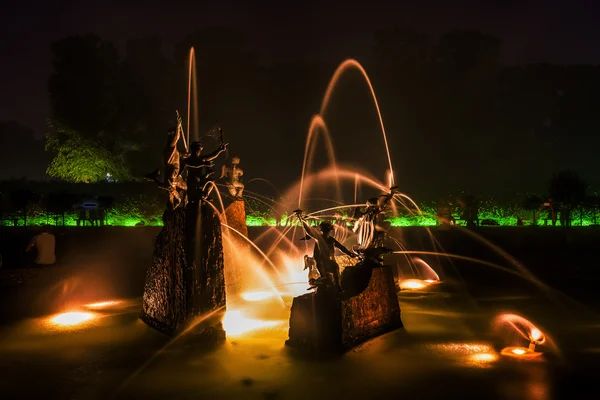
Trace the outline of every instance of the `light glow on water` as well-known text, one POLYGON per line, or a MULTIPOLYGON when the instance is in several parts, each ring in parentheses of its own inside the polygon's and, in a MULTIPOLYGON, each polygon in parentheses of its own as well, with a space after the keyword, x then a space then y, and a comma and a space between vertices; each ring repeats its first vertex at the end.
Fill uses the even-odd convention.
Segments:
POLYGON ((513 358, 528 360, 538 359, 544 353, 533 351, 524 347, 511 347, 513 346, 504 348, 501 352, 501 355, 513 358))
POLYGON ((271 291, 257 291, 245 292, 241 294, 241 297, 246 301, 254 302, 259 301, 261 301, 274 298, 276 297, 276 293, 274 291, 270 290, 271 291))
POLYGON ((432 285, 438 283, 438 281, 432 280, 410 279, 406 279, 401 281, 400 280, 399 285, 400 289, 405 290, 415 290, 427 288, 427 287, 432 285))
POLYGON ((50 318, 50 321, 53 325, 63 327, 71 327, 75 326, 82 325, 94 318, 94 314, 86 312, 68 312, 64 313, 58 314, 50 318))
POLYGON ((109 301, 105 301, 87 304, 85 306, 86 308, 93 309, 104 309, 116 306, 122 303, 121 301, 117 300, 111 300, 109 301))
POLYGON ((278 325, 281 321, 273 321, 247 318, 243 316, 241 311, 237 310, 228 310, 225 315, 222 321, 223 327, 228 336, 240 336, 250 331, 272 327, 278 325))

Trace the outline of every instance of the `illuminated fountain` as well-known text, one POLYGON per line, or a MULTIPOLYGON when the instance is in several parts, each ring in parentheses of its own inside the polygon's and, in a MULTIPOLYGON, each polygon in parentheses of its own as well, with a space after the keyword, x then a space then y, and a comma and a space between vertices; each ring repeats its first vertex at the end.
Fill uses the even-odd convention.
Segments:
MULTIPOLYGON (((167 306, 162 317, 176 321, 167 329, 157 328, 172 333, 182 332, 193 318, 225 308, 225 288, 232 307, 222 319, 226 331, 232 336, 273 326, 267 315, 258 317, 248 309, 267 309, 277 314, 291 305, 290 344, 302 347, 310 340, 309 346, 316 345, 314 331, 323 332, 325 326, 334 326, 331 346, 346 349, 382 333, 402 326, 392 267, 385 265, 383 255, 391 253, 404 254, 414 272, 414 277, 400 280, 398 284, 402 290, 422 290, 440 282, 439 274, 424 260, 414 256, 406 250, 399 241, 389 249, 384 249, 383 238, 375 245, 364 247, 364 231, 355 229, 352 211, 359 207, 368 215, 369 206, 357 203, 359 192, 378 191, 396 216, 400 207, 412 215, 424 215, 412 199, 394 187, 395 177, 388 141, 379 104, 369 77, 363 67, 355 60, 346 60, 336 70, 326 90, 319 112, 311 119, 306 140, 300 179, 282 196, 282 202, 270 201, 260 194, 246 191, 247 195, 264 203, 277 214, 286 216, 285 227, 271 227, 253 241, 249 239, 239 165, 239 160, 233 160, 224 166, 221 176, 227 178, 226 186, 207 182, 200 188, 200 192, 211 191, 220 199, 214 203, 204 195, 190 202, 201 205, 193 218, 188 216, 189 210, 166 210, 164 231, 169 236, 158 240, 157 245, 174 247, 176 252, 165 257, 155 257, 164 269, 155 278, 150 271, 147 282, 164 278, 167 270, 170 275, 165 281, 174 281, 164 294, 156 287, 145 292, 162 293, 164 298, 175 298, 174 304, 183 304, 184 312, 167 306), (365 170, 340 164, 336 157, 331 133, 325 119, 336 87, 344 73, 353 70, 358 71, 368 86, 379 121, 388 165, 383 182, 365 170), (312 243, 297 241, 305 234, 297 231, 303 225, 292 217, 292 210, 308 205, 309 193, 320 185, 327 185, 327 189, 334 189, 338 198, 324 200, 335 205, 306 213, 303 218, 310 224, 331 221, 336 225, 335 238, 346 245, 355 247, 360 261, 336 256, 335 260, 343 268, 341 281, 344 295, 323 300, 310 285, 302 258, 311 251, 312 243), (191 262, 190 254, 207 252, 179 239, 185 223, 183 237, 200 238, 207 243, 217 237, 215 251, 208 249, 209 254, 191 262), (199 267, 203 273, 215 273, 217 290, 206 288, 207 281, 202 282, 193 274, 194 285, 186 287, 191 271, 199 267), (302 315, 316 309, 322 311, 322 321, 315 326, 307 326, 297 331, 302 315), (318 171, 311 171, 321 138, 330 164, 318 171), (343 204, 341 183, 353 185, 355 204, 343 204), (196 298, 210 306, 196 306, 189 310, 189 300, 196 298), (267 237, 271 239, 271 245, 264 252, 257 244, 267 237), (197 297, 197 293, 206 289, 213 295, 197 297), (198 217, 209 215, 211 221, 199 221, 198 217), (229 190, 220 196, 218 185, 229 190), (195 222, 193 233, 191 226, 192 218, 195 222)), ((198 113, 194 53, 192 48, 190 52, 190 67, 188 91, 188 114, 186 152, 190 131, 197 140, 198 113)), ((158 314, 163 305, 156 307, 152 299, 144 294, 144 308, 158 314)), ((540 339, 531 341, 530 353, 535 353, 535 346, 544 342, 540 339)), ((490 355, 475 355, 484 363, 490 355)), ((366 234, 379 237, 379 230, 366 234)))
POLYGON ((403 279, 399 281, 399 287, 403 290, 417 290, 424 289, 433 284, 441 283, 438 275, 429 264, 420 258, 415 257, 413 258, 408 258, 409 265, 410 265, 414 272, 415 276, 419 276, 419 278, 415 278, 403 279))
POLYGON ((553 351, 557 351, 551 340, 536 326, 524 317, 514 314, 502 314, 495 319, 494 326, 495 330, 504 335, 504 338, 512 340, 513 344, 502 349, 501 354, 508 357, 529 360, 539 358, 544 354, 537 349, 537 346, 544 345, 553 351), (518 345, 518 342, 528 342, 527 347, 518 345))

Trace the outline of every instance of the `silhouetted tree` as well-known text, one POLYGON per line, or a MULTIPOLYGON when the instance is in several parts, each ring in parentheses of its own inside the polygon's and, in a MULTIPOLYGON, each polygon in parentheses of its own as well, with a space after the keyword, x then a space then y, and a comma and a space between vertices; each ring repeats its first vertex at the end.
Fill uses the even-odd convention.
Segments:
POLYGON ((532 212, 532 225, 537 225, 536 213, 538 212, 543 201, 541 197, 534 195, 532 195, 527 197, 523 200, 522 205, 523 209, 527 210, 532 212))
POLYGON ((51 118, 53 122, 67 126, 79 132, 86 137, 95 137, 101 133, 109 133, 115 130, 118 121, 120 104, 119 99, 119 57, 116 49, 112 43, 104 40, 93 34, 82 36, 72 36, 55 42, 51 44, 53 72, 49 80, 49 89, 51 104, 51 118))
POLYGON ((16 227, 19 213, 23 218, 24 222, 24 226, 27 226, 27 218, 29 207, 40 199, 40 196, 36 193, 28 189, 19 189, 10 193, 10 201, 12 209, 16 212, 14 220, 14 224, 16 227))
MULTIPOLYGON (((56 144, 72 147, 72 143, 66 143, 74 138, 63 132, 75 132, 86 143, 93 143, 96 147, 104 149, 116 157, 124 160, 126 154, 138 149, 135 139, 133 121, 136 117, 136 113, 127 111, 130 106, 134 112, 136 103, 124 94, 130 89, 125 83, 128 77, 122 73, 117 51, 111 42, 105 41, 96 35, 91 34, 83 36, 71 36, 53 43, 51 47, 52 53, 53 72, 49 80, 49 87, 51 106, 49 125, 52 134, 47 137, 52 139, 51 147, 57 148, 56 144)), ((136 96, 136 102, 143 102, 144 96, 136 96)), ((136 141, 142 142, 140 135, 136 141)), ((48 171, 56 169, 51 166, 48 171)))
POLYGON ((465 220, 468 227, 472 227, 476 225, 478 221, 479 203, 475 196, 471 194, 466 194, 461 196, 459 202, 462 208, 461 213, 461 219, 465 220))
MULTIPOLYGON (((62 225, 65 226, 65 214, 72 210, 78 199, 77 196, 69 192, 62 191, 60 192, 53 192, 48 195, 45 199, 45 207, 47 212, 55 216, 55 221, 59 215, 62 219, 62 225)), ((58 222, 55 223, 58 225, 58 222)))
POLYGON ((121 128, 128 141, 135 144, 135 152, 128 152, 126 160, 133 169, 134 175, 140 175, 154 168, 161 160, 160 156, 162 147, 164 143, 166 130, 175 123, 175 111, 179 106, 182 113, 186 113, 180 101, 185 98, 185 88, 178 86, 179 77, 175 76, 175 70, 171 61, 164 55, 160 39, 154 36, 132 39, 127 43, 125 57, 120 67, 120 86, 123 109, 120 113, 121 128))
POLYGON ((580 205, 584 199, 587 185, 579 176, 576 172, 568 170, 554 174, 550 182, 549 193, 553 200, 560 204, 561 220, 561 225, 570 225, 570 214, 572 209, 580 205))
POLYGON ((34 132, 13 121, 0 121, 0 179, 5 178, 19 178, 23 177, 34 178, 40 178, 45 176, 45 168, 50 158, 44 149, 44 141, 34 137, 34 132))

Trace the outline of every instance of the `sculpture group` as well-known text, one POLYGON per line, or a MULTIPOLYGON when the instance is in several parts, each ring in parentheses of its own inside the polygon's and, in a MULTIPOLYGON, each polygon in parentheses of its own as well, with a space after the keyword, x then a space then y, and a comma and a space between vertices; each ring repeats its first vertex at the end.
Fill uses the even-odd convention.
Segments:
MULTIPOLYGON (((156 239, 153 261, 146 278, 141 319, 149 325, 168 334, 175 334, 189 327, 196 317, 214 314, 216 323, 204 330, 212 336, 225 337, 217 315, 226 307, 225 279, 230 287, 240 285, 242 271, 236 268, 236 258, 230 249, 224 256, 221 217, 211 199, 211 193, 217 186, 214 173, 215 160, 228 149, 221 128, 216 128, 220 144, 212 153, 204 154, 200 141, 192 142, 188 149, 181 121, 178 115, 178 125, 168 131, 164 152, 164 175, 158 170, 146 176, 169 193, 167 206, 163 216, 164 226, 156 239), (179 152, 180 141, 185 146, 185 152, 179 152), (228 270, 224 269, 228 259, 228 270)), ((386 331, 401 327, 400 311, 391 269, 383 264, 383 256, 390 251, 383 246, 389 225, 381 218, 398 190, 393 186, 388 192, 367 201, 365 207, 357 207, 351 220, 358 243, 349 250, 341 243, 347 235, 348 222, 338 213, 334 222, 321 221, 317 228, 301 209, 294 212, 306 235, 302 240, 314 240, 313 254, 304 256, 311 292, 294 298, 291 310, 288 345, 314 351, 344 350, 386 331), (344 268, 341 273, 336 248, 345 255, 344 268)), ((240 236, 247 236, 246 219, 243 197, 243 171, 238 157, 233 157, 221 167, 220 179, 224 180, 232 201, 224 213, 228 228, 240 236)))
MULTIPOLYGON (((221 141, 217 149, 208 154, 203 154, 203 147, 200 141, 192 142, 188 149, 183 132, 181 120, 178 116, 178 126, 168 130, 164 153, 164 175, 158 170, 146 176, 169 193, 168 202, 163 217, 164 226, 156 239, 152 264, 147 273, 144 292, 141 319, 149 325, 167 334, 175 334, 190 326, 196 317, 225 309, 226 301, 222 229, 220 217, 210 198, 216 185, 213 167, 217 158, 227 150, 227 144, 223 140, 222 130, 217 128, 221 141), (178 151, 182 141, 185 152, 178 151)), ((222 336, 222 329, 212 328, 208 331, 222 336)), ((240 198, 242 192, 236 189, 236 199, 240 198)), ((230 177, 227 185, 232 186, 230 177)))
POLYGON ((296 210, 295 214, 302 224, 307 235, 302 240, 314 239, 315 243, 312 257, 305 255, 305 267, 308 271, 310 284, 314 291, 295 298, 291 309, 288 345, 317 353, 348 349, 375 336, 402 326, 400 311, 391 268, 384 265, 382 256, 391 251, 383 246, 389 225, 382 218, 390 202, 396 194, 397 189, 393 186, 388 193, 368 200, 364 208, 357 208, 351 221, 353 230, 357 235, 357 244, 350 250, 330 234, 338 229, 338 236, 345 237, 344 232, 348 224, 337 214, 334 224, 327 221, 320 222, 318 229, 311 225, 301 210, 296 210), (342 274, 335 253, 335 248, 351 259, 346 261, 342 274))

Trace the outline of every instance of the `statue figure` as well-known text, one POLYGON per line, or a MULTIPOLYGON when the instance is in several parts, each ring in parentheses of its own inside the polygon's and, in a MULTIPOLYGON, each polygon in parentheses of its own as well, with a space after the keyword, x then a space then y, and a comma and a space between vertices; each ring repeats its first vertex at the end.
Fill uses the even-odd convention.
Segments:
POLYGON ((236 200, 242 200, 242 194, 244 189, 244 185, 241 180, 243 174, 243 170, 239 167, 240 159, 239 157, 232 157, 231 161, 229 165, 225 164, 223 165, 222 170, 221 179, 226 178, 226 182, 230 193, 236 200))
MULTIPOLYGON (((217 311, 226 305, 225 274, 221 219, 208 198, 207 182, 211 181, 213 161, 228 147, 222 140, 222 131, 217 132, 221 135, 221 144, 217 150, 207 155, 202 154, 203 148, 199 141, 194 142, 189 150, 183 132, 181 119, 178 114, 178 127, 169 130, 164 152, 164 178, 159 181, 160 169, 146 177, 153 180, 162 188, 169 191, 169 203, 163 215, 163 227, 155 241, 152 263, 147 272, 140 318, 148 325, 162 332, 175 335, 188 327, 197 316, 217 311), (187 152, 183 157, 177 147, 179 139, 183 140, 187 152)), ((219 324, 201 330, 208 340, 224 339, 224 331, 219 324)))
POLYGON ((343 243, 347 239, 348 235, 348 231, 347 222, 343 219, 344 215, 339 211, 334 212, 334 218, 333 225, 334 229, 333 231, 333 235, 338 241, 343 243))
POLYGON ((324 221, 319 225, 319 229, 314 228, 308 224, 302 214, 302 210, 295 210, 296 215, 301 222, 307 235, 304 240, 312 238, 316 240, 313 256, 320 276, 314 283, 315 286, 319 286, 324 285, 325 287, 333 285, 339 292, 342 292, 341 280, 340 276, 339 267, 335 259, 335 248, 337 248, 345 254, 353 258, 357 256, 349 250, 329 234, 333 231, 333 226, 329 221, 324 221))
POLYGON ((199 141, 195 141, 191 145, 190 153, 183 158, 184 166, 187 167, 187 179, 188 197, 189 201, 194 202, 207 198, 212 188, 205 192, 204 189, 207 183, 213 180, 212 177, 215 172, 211 169, 214 165, 214 160, 227 149, 227 144, 222 142, 220 146, 213 152, 207 155, 202 155, 203 146, 199 141))
POLYGON ((152 180, 161 188, 169 192, 169 208, 173 210, 180 206, 183 200, 187 186, 181 175, 180 164, 180 154, 177 148, 178 143, 182 133, 181 121, 176 128, 169 128, 167 135, 167 140, 163 151, 164 163, 164 179, 161 183, 159 179, 160 175, 160 168, 153 172, 145 177, 152 180))
POLYGON ((308 270, 308 281, 311 289, 317 288, 317 282, 321 276, 317 268, 316 262, 314 258, 306 255, 304 257, 304 266, 305 264, 304 270, 308 270))
POLYGON ((386 233, 379 220, 389 203, 397 192, 397 187, 391 187, 390 193, 373 198, 368 200, 364 211, 357 208, 354 216, 355 222, 353 230, 357 235, 357 245, 355 251, 360 254, 364 254, 368 250, 378 248, 382 248, 386 233))

